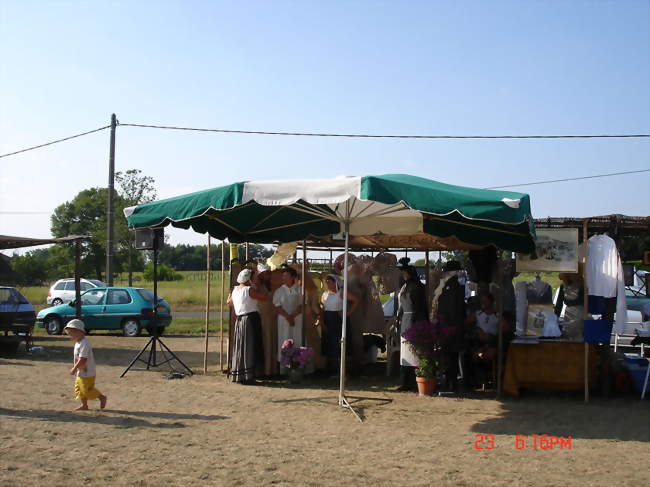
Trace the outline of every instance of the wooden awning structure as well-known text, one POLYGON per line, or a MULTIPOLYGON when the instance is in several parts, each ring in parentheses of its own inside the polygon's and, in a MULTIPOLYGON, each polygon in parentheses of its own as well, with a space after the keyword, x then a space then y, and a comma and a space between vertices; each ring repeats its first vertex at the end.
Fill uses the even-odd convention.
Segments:
POLYGON ((551 217, 534 220, 537 229, 550 228, 577 228, 582 230, 584 223, 588 222, 589 233, 602 233, 607 232, 613 237, 625 237, 650 235, 650 216, 630 216, 618 214, 579 218, 573 217, 551 217))

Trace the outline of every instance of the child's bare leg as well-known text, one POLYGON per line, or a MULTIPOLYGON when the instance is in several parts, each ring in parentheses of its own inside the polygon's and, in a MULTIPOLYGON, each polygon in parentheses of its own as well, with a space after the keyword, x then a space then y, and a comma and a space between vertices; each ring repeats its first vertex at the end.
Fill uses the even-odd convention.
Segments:
POLYGON ((81 405, 74 409, 74 411, 87 410, 88 408, 88 406, 87 399, 83 398, 82 400, 81 398, 81 405))
POLYGON ((100 404, 100 408, 103 409, 105 408, 107 401, 107 396, 102 394, 99 398, 100 404))

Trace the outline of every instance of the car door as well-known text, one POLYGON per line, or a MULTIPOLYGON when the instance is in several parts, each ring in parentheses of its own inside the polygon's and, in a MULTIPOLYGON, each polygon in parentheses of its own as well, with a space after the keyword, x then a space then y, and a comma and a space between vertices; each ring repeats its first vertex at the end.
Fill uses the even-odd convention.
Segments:
POLYGON ((120 329, 123 319, 126 317, 135 315, 133 308, 133 300, 127 289, 109 289, 107 292, 106 303, 103 310, 101 319, 103 324, 102 327, 108 329, 120 329))
POLYGON ((102 316, 105 305, 106 289, 95 288, 86 292, 81 295, 81 307, 82 319, 87 329, 95 329, 102 328, 102 316))
POLYGON ((66 281, 65 284, 64 290, 61 297, 64 303, 73 301, 75 298, 75 290, 74 281, 70 280, 71 281, 66 281))

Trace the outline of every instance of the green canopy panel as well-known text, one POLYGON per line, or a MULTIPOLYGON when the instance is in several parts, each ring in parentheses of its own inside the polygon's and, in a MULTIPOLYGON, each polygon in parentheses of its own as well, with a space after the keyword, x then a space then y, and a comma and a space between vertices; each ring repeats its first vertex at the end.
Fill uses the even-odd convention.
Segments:
MULTIPOLYGON (((530 209, 529 196, 521 193, 487 190, 450 185, 414 176, 392 175, 309 180, 258 181, 242 182, 132 207, 125 210, 130 229, 170 225, 205 233, 222 240, 263 243, 296 241, 313 238, 327 238, 342 232, 347 221, 351 239, 364 238, 378 242, 387 238, 393 242, 392 247, 411 247, 414 236, 431 235, 439 245, 427 248, 476 248, 492 244, 506 250, 528 253, 534 250, 535 231, 530 209)), ((426 238, 419 238, 420 246, 425 245, 426 238)))

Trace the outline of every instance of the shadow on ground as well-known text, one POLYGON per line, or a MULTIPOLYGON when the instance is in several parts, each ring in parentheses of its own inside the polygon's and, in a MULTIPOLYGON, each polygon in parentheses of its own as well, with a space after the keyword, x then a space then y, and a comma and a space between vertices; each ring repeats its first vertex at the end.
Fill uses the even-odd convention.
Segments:
POLYGON ((76 422, 114 426, 118 428, 130 428, 141 427, 169 429, 186 427, 187 425, 178 421, 179 420, 207 420, 211 421, 229 419, 225 416, 207 416, 195 414, 169 413, 139 411, 107 410, 99 411, 95 410, 76 412, 49 410, 19 410, 0 408, 0 416, 23 419, 58 422, 76 422), (177 420, 173 422, 154 422, 139 418, 149 418, 177 420))
POLYGON ((504 435, 520 435, 545 434, 551 436, 566 437, 570 436, 574 439, 599 439, 615 441, 629 441, 650 442, 650 411, 648 401, 643 402, 632 396, 612 399, 596 397, 588 404, 584 404, 582 393, 554 393, 546 394, 529 392, 525 399, 507 400, 501 403, 502 411, 498 417, 488 418, 477 423, 472 428, 473 432, 485 434, 504 435))

